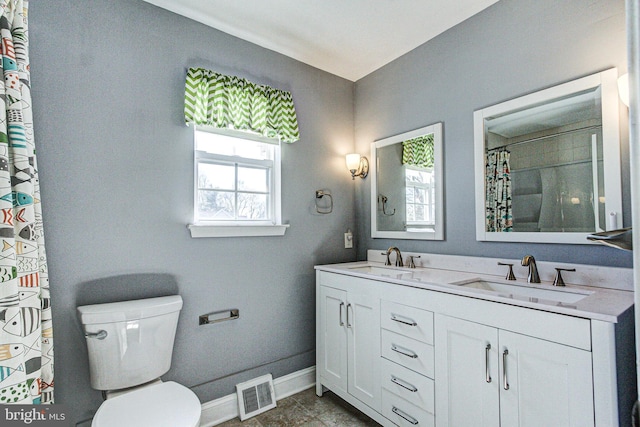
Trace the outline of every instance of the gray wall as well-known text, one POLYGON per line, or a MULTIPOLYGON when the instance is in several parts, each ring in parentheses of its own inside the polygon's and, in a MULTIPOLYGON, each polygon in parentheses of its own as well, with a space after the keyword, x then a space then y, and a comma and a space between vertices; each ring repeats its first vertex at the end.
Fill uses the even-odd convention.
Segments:
POLYGON ((90 389, 86 348, 75 310, 76 305, 179 293, 184 299, 171 371, 163 378, 191 386, 203 402, 234 392, 234 384, 271 371, 275 378, 315 364, 315 339, 314 264, 355 261, 357 251, 343 249, 343 232, 355 228, 353 183, 344 163, 344 155, 353 151, 353 83, 137 0, 31 0, 30 5, 31 62, 35 128, 54 316, 57 402, 69 405, 73 423, 89 418, 102 401, 100 393, 90 389), (184 82, 188 66, 200 66, 292 92, 299 119, 301 141, 283 147, 282 217, 292 225, 284 237, 192 239, 186 227, 192 216, 193 174, 192 130, 183 124, 184 82), (239 307, 240 320, 198 327, 198 314, 239 307), (330 190, 336 206, 332 215, 316 215, 314 203, 316 189, 330 190))
MULTIPOLYGON (((602 246, 479 242, 475 241, 473 137, 473 111, 528 93, 616 66, 620 73, 626 72, 626 50, 624 0, 583 1, 579 0, 556 1, 502 0, 489 8, 355 83, 356 149, 361 154, 369 153, 369 144, 376 140, 438 122, 444 122, 445 222, 445 242, 411 241, 394 241, 370 238, 369 181, 360 183, 356 192, 357 220, 360 243, 358 253, 360 259, 366 258, 366 248, 384 249, 395 243, 403 250, 447 254, 517 258, 531 252, 539 260, 631 267, 631 254, 602 246)), ((628 131, 628 112, 621 107, 623 191, 623 211, 625 226, 630 226, 628 131)))

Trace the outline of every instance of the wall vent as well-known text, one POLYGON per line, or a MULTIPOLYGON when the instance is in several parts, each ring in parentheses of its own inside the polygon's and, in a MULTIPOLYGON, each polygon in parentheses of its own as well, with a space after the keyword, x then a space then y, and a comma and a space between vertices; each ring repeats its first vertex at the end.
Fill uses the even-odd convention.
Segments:
POLYGON ((276 407, 276 403, 272 375, 268 374, 236 385, 240 418, 242 421, 276 407))

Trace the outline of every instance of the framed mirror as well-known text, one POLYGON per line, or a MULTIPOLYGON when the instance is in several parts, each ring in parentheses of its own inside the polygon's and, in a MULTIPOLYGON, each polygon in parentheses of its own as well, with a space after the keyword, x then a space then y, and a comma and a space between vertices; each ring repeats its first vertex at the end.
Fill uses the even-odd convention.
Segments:
POLYGON ((437 123, 432 125, 376 141, 371 144, 371 226, 373 238, 415 239, 430 240, 443 240, 444 219, 443 214, 443 190, 442 123, 437 123))
POLYGON ((476 206, 476 240, 491 241, 589 244, 588 234, 622 228, 622 200, 620 166, 619 104, 617 89, 617 69, 611 69, 482 109, 474 112, 474 143, 476 206))

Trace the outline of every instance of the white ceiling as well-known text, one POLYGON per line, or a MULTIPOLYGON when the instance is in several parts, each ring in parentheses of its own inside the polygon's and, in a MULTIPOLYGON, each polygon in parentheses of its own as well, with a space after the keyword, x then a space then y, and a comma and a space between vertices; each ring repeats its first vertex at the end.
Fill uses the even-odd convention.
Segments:
POLYGON ((486 8, 499 0, 144 0, 150 3, 200 22, 240 38, 352 81, 356 81, 486 8))

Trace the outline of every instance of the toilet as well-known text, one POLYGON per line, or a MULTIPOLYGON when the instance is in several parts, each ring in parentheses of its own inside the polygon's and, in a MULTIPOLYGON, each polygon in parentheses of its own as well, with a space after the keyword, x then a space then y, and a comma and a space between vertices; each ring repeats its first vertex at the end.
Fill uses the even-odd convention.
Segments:
POLYGON ((89 359, 91 387, 102 391, 106 399, 93 417, 92 427, 199 427, 201 412, 201 402, 190 389, 173 381, 163 382, 159 378, 170 369, 174 341, 179 313, 182 307, 182 298, 178 295, 111 303, 81 306, 77 308, 80 319, 85 331, 89 359))

